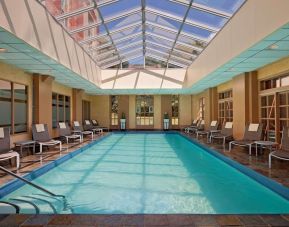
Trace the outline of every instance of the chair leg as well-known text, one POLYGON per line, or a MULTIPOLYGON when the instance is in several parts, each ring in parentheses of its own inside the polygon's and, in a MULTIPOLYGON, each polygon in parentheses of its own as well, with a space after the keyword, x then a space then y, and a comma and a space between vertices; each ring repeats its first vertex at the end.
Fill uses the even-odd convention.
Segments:
POLYGON ((250 143, 249 148, 249 155, 251 156, 252 151, 251 148, 252 148, 250 143))
POLYGON ((69 138, 67 136, 66 138, 66 142, 68 145, 69 141, 69 138))
POLYGON ((225 147, 226 140, 225 136, 224 138, 223 136, 223 144, 225 147))
POLYGON ((43 149, 43 145, 41 143, 40 146, 40 152, 38 153, 42 153, 43 149))
POLYGON ((270 153, 269 155, 269 167, 271 170, 271 161, 272 157, 270 153))
POLYGON ((60 153, 62 150, 62 144, 61 140, 59 145, 60 153))
POLYGON ((232 142, 230 142, 229 145, 229 153, 231 150, 232 146, 232 142))
POLYGON ((18 170, 20 166, 20 158, 18 154, 16 157, 16 166, 18 170))

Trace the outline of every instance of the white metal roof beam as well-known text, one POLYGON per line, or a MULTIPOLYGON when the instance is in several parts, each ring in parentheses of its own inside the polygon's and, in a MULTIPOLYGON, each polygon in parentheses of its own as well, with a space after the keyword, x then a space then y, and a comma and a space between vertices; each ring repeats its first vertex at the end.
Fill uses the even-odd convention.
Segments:
POLYGON ((139 32, 125 37, 124 38, 116 39, 113 41, 117 44, 118 44, 124 41, 134 38, 141 36, 143 35, 141 34, 143 33, 139 32))
MULTIPOLYGON (((154 34, 149 32, 145 33, 150 36, 162 39, 170 42, 172 43, 176 42, 174 41, 176 40, 168 38, 158 34, 154 34)), ((182 46, 190 48, 196 50, 200 52, 204 49, 203 48, 197 47, 196 46, 187 44, 180 41, 176 41, 177 44, 182 45, 182 46)))
MULTIPOLYGON (((167 27, 160 24, 156 24, 156 23, 150 21, 146 21, 146 24, 149 25, 150 25, 156 28, 177 34, 178 32, 178 30, 167 27)), ((210 41, 207 39, 203 39, 205 38, 200 37, 190 34, 189 34, 185 32, 181 32, 181 35, 196 41, 198 41, 206 44, 210 41)))
MULTIPOLYGON (((154 59, 164 61, 162 62, 166 63, 166 59, 156 56, 152 54, 147 53, 147 57, 150 57, 154 59)), ((169 61, 169 63, 173 64, 180 67, 184 68, 189 67, 187 65, 183 65, 183 64, 172 61, 169 61)))
MULTIPOLYGON (((145 12, 146 2, 145 0, 141 0, 141 5, 142 9, 141 7, 142 15, 142 31, 143 45, 142 43, 143 49, 143 56, 145 56, 146 48, 145 37, 146 39, 145 33, 146 29, 145 22, 146 24, 145 12)), ((144 66, 145 68, 145 65, 144 66)))
MULTIPOLYGON (((226 19, 230 19, 232 15, 232 14, 225 12, 226 11, 216 9, 211 7, 205 6, 201 4, 195 3, 193 3, 191 7, 191 8, 205 12, 211 14, 221 17, 225 18, 226 19)), ((184 2, 180 0, 171 0, 169 1, 181 4, 188 6, 188 3, 184 2)))
MULTIPOLYGON (((162 51, 148 47, 147 48, 147 49, 152 51, 155 52, 165 55, 169 56, 169 53, 167 52, 162 51)), ((173 55, 173 56, 176 60, 183 61, 185 63, 190 64, 193 62, 191 61, 186 59, 173 55)))
MULTIPOLYGON (((173 20, 177 21, 182 23, 183 19, 182 17, 179 17, 168 13, 163 11, 154 9, 149 7, 146 7, 146 11, 155 15, 160 16, 173 20)), ((189 25, 203 29, 215 33, 219 31, 219 28, 214 27, 203 24, 195 21, 189 20, 185 20, 184 23, 189 25)))
POLYGON ((58 16, 55 16, 55 17, 58 21, 66 19, 70 17, 76 16, 95 9, 95 5, 94 4, 81 8, 78 9, 70 12, 64 13, 58 16))
MULTIPOLYGON (((172 52, 177 52, 181 54, 187 55, 189 57, 196 58, 197 56, 198 55, 191 54, 187 52, 180 50, 174 49, 175 50, 172 52)), ((146 40, 146 43, 149 44, 157 46, 168 49, 172 49, 170 47, 160 44, 150 41, 146 40)))

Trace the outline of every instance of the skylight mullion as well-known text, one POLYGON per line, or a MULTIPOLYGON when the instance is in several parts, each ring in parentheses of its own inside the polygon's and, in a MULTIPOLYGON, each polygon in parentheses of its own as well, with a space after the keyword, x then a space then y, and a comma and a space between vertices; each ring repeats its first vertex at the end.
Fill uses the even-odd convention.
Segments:
POLYGON ((112 35, 123 31, 126 30, 139 26, 143 25, 139 22, 136 22, 119 28, 118 29, 110 30, 110 34, 112 35))
MULTIPOLYGON (((146 24, 145 12, 146 2, 145 0, 141 0, 142 14, 142 27, 143 43, 143 56, 145 57, 146 48, 145 37, 146 39, 145 33, 146 29, 145 22, 146 24)), ((145 63, 144 66, 145 68, 145 63)))
MULTIPOLYGON (((96 0, 93 0, 93 1, 95 5, 95 7, 102 22, 103 22, 104 26, 109 38, 110 38, 112 46, 117 50, 116 45, 115 45, 113 40, 110 34, 110 32, 105 22, 104 23, 104 19, 98 7, 96 0)), ((121 61, 121 57, 118 52, 117 52, 119 60, 121 61)))
MULTIPOLYGON (((100 54, 95 53, 97 54, 96 58, 101 61, 103 56, 110 55, 108 54, 113 54, 113 53, 118 51, 115 49, 111 49, 113 50, 109 50, 104 52, 100 54)), ((91 52, 92 54, 96 52, 91 52)))
POLYGON ((119 59, 118 61, 112 62, 105 65, 101 65, 99 66, 103 69, 106 69, 112 66, 114 66, 122 63, 121 62, 119 59))
POLYGON ((190 10, 191 4, 192 6, 193 1, 190 1, 190 5, 189 3, 187 10, 185 14, 181 25, 179 29, 178 34, 177 34, 173 45, 169 55, 167 63, 167 67, 168 67, 169 61, 172 53, 174 49, 180 34, 183 28, 185 22, 188 16, 190 10))
POLYGON ((98 2, 98 7, 102 7, 107 5, 112 4, 119 1, 120 0, 103 0, 98 2))
POLYGON ((136 52, 143 49, 141 48, 143 47, 140 47, 126 52, 121 52, 120 55, 124 57, 126 56, 124 55, 128 55, 134 52, 136 52))
POLYGON ((130 39, 133 38, 143 35, 141 34, 143 33, 139 32, 125 37, 124 38, 116 39, 113 41, 117 44, 118 44, 122 42, 130 39))
POLYGON ((81 44, 81 45, 86 43, 89 42, 97 40, 103 38, 107 38, 109 37, 108 34, 102 34, 100 35, 87 37, 87 38, 80 41, 79 40, 79 44, 81 44))
MULTIPOLYGON (((232 16, 233 15, 224 11, 220 10, 197 3, 194 2, 191 7, 192 8, 201 11, 211 14, 221 17, 222 17, 226 19, 230 19, 232 16)), ((182 2, 184 1, 176 0, 169 0, 169 1, 181 4, 188 6, 188 3, 182 2)))
POLYGON ((135 59, 141 57, 142 57, 142 53, 141 55, 135 55, 127 57, 124 58, 123 61, 124 62, 135 59))
MULTIPOLYGON (((148 32, 147 31, 147 35, 154 37, 156 37, 173 43, 175 42, 175 40, 168 38, 158 34, 155 34, 148 32)), ((176 41, 177 44, 193 49, 198 51, 202 51, 203 49, 199 47, 193 46, 195 45, 190 45, 186 43, 184 43, 180 41, 176 41)), ((176 40, 178 37, 177 35, 176 40)))
POLYGON ((68 31, 71 35, 76 33, 91 29, 96 27, 102 25, 102 22, 98 22, 94 23, 88 24, 78 28, 68 31))
POLYGON ((127 11, 123 13, 123 12, 119 14, 114 15, 104 19, 104 23, 108 23, 122 18, 127 17, 134 14, 141 12, 141 8, 137 8, 133 9, 129 11, 127 11))
POLYGON ((155 52, 159 53, 163 55, 169 55, 169 53, 167 52, 163 52, 165 51, 158 50, 148 47, 147 48, 147 49, 152 51, 155 52))
POLYGON ((70 17, 77 16, 77 15, 85 13, 95 9, 95 7, 93 3, 92 5, 91 5, 81 8, 78 9, 70 12, 64 13, 58 16, 55 16, 55 19, 59 21, 66 19, 70 17))
MULTIPOLYGON (((160 10, 156 10, 152 8, 148 8, 147 6, 146 11, 147 11, 152 14, 160 16, 173 20, 177 21, 182 23, 183 19, 183 18, 168 13, 160 10)), ((196 27, 213 32, 215 33, 219 31, 219 29, 214 27, 203 24, 190 20, 183 23, 188 24, 188 25, 196 27)))
MULTIPOLYGON (((159 24, 153 23, 155 22, 148 21, 145 23, 156 28, 158 28, 166 31, 175 33, 176 35, 178 32, 178 30, 173 29, 159 24)), ((208 40, 201 37, 200 37, 190 34, 187 33, 182 31, 181 34, 182 35, 187 37, 193 40, 198 41, 205 43, 208 43, 208 40)))
POLYGON ((118 58, 120 57, 116 55, 114 56, 113 56, 109 58, 103 59, 101 61, 97 62, 101 65, 104 63, 108 62, 114 59, 122 60, 118 58))
POLYGON ((136 42, 130 43, 119 48, 117 49, 120 51, 124 49, 128 49, 127 48, 135 46, 140 45, 142 44, 142 40, 141 42, 136 42))
POLYGON ((185 65, 178 62, 172 61, 174 60, 169 60, 168 63, 171 64, 179 66, 183 68, 187 68, 188 66, 189 65, 185 65))

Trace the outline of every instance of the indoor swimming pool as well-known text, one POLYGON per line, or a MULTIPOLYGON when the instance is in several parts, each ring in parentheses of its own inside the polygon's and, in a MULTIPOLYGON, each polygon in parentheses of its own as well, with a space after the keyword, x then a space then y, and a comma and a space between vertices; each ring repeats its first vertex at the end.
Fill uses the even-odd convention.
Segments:
POLYGON ((57 194, 66 195, 69 208, 63 211, 59 198, 53 198, 27 185, 23 186, 7 195, 1 200, 13 201, 23 208, 22 213, 35 213, 35 206, 39 208, 39 213, 70 213, 121 214, 142 213, 162 214, 166 213, 221 214, 289 213, 289 202, 280 195, 233 167, 195 143, 178 133, 113 133, 82 152, 35 179, 33 182, 57 194))

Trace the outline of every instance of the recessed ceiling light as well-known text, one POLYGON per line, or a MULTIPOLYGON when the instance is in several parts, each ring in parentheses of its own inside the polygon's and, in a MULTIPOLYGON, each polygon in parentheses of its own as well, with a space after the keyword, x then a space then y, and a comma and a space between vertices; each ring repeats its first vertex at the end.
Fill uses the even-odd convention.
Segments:
POLYGON ((280 47, 276 44, 273 44, 269 46, 269 49, 274 50, 279 48, 280 47))
POLYGON ((0 53, 3 53, 7 51, 7 49, 3 48, 0 47, 0 53))

